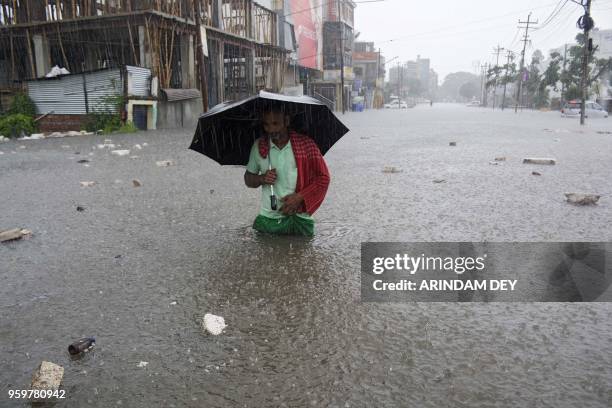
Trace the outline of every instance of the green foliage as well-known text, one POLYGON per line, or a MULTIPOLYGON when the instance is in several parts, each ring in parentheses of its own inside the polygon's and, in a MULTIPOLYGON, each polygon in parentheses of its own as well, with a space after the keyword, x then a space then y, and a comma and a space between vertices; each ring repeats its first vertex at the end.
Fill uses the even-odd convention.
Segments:
POLYGON ((23 115, 36 116, 36 106, 26 93, 19 93, 14 96, 11 104, 8 110, 8 115, 14 115, 19 114, 23 115))
POLYGON ((467 82, 460 86, 459 93, 463 98, 470 100, 475 97, 479 94, 479 90, 477 86, 471 82, 467 82))
POLYGON ((139 129, 130 121, 128 121, 118 129, 118 132, 121 133, 134 133, 139 131, 139 129))
POLYGON ((23 135, 29 135, 36 132, 37 127, 32 117, 24 114, 12 114, 0 118, 0 135, 12 138, 19 137, 23 135))
POLYGON ((93 110, 93 112, 89 114, 84 126, 85 130, 92 132, 100 130, 105 134, 111 133, 121 129, 122 125, 119 112, 120 112, 124 109, 125 99, 122 95, 113 95, 103 98, 102 100, 93 110))

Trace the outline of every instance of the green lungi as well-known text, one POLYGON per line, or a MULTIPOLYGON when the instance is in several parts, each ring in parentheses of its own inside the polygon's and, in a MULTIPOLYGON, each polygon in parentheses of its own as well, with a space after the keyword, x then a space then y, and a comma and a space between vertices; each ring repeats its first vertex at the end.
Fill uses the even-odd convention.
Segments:
POLYGON ((275 219, 266 217, 262 215, 258 215, 254 222, 253 227, 256 230, 260 232, 285 235, 297 235, 308 236, 310 237, 314 235, 314 221, 311 219, 304 218, 297 215, 293 215, 275 219))

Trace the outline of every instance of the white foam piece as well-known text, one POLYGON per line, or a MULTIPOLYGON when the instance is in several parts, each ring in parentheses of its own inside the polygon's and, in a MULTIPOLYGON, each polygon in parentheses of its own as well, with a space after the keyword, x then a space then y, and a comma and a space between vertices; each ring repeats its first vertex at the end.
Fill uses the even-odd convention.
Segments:
POLYGON ((124 156, 129 155, 130 151, 131 150, 115 150, 111 151, 111 154, 119 156, 124 156))
POLYGON ((214 315, 209 313, 206 313, 203 319, 203 326, 209 333, 213 335, 217 335, 221 334, 223 330, 227 327, 223 317, 214 315))

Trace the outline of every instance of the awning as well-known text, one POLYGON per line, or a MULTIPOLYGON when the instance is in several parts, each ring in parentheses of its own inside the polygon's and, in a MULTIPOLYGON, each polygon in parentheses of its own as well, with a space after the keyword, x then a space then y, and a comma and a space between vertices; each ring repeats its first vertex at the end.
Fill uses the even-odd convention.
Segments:
POLYGON ((166 101, 174 101, 187 100, 192 99, 201 98, 201 94, 200 90, 192 88, 188 89, 175 89, 170 88, 166 89, 162 89, 162 90, 166 97, 166 101))

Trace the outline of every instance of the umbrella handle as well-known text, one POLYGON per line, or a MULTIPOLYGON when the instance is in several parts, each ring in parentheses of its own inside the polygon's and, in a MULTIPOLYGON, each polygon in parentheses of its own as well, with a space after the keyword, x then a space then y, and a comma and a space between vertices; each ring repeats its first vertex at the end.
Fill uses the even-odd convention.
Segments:
POLYGON ((277 210, 277 199, 275 195, 273 193, 270 197, 271 203, 271 209, 275 211, 277 210))

